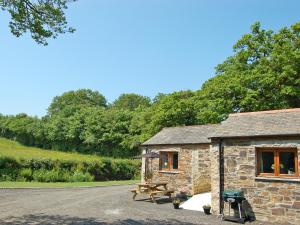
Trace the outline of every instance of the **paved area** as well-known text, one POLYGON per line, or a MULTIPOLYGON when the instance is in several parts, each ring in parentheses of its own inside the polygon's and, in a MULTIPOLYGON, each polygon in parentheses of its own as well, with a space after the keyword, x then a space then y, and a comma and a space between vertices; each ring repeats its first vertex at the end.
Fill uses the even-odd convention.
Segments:
POLYGON ((197 224, 204 225, 217 224, 228 225, 233 223, 226 222, 222 222, 214 216, 207 216, 201 212, 185 210, 174 210, 172 204, 166 200, 157 204, 146 201, 138 201, 142 196, 138 196, 136 201, 132 201, 132 194, 128 191, 133 186, 115 186, 111 187, 80 188, 66 189, 0 189, 0 224, 20 225, 27 224, 59 224, 110 225, 124 224, 137 225, 144 225, 148 224, 155 225, 163 225, 167 224, 182 225, 190 225, 197 224))

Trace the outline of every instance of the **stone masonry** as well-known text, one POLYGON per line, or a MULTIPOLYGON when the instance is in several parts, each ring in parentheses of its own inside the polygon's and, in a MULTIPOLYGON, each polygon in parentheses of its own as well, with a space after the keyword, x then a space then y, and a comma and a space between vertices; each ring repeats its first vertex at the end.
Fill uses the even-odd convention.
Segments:
POLYGON ((143 161, 142 172, 142 182, 146 164, 149 170, 153 172, 152 182, 167 182, 169 188, 174 188, 178 192, 183 189, 184 190, 188 189, 190 194, 194 194, 202 192, 210 191, 211 186, 210 183, 210 165, 209 150, 210 148, 208 144, 200 144, 198 145, 184 145, 154 146, 148 147, 148 150, 159 153, 161 151, 168 152, 166 151, 174 152, 178 152, 178 170, 165 172, 166 171, 159 171, 159 158, 152 159, 148 159, 148 163, 145 163, 146 160, 143 161))
MULTIPOLYGON (((282 179, 262 178, 256 177, 256 148, 261 147, 293 147, 298 149, 298 159, 300 159, 300 140, 287 139, 267 139, 258 138, 254 139, 239 139, 234 140, 226 139, 223 141, 224 151, 224 189, 242 189, 258 220, 278 223, 291 224, 300 224, 300 179, 282 179)), ((212 143, 210 154, 211 160, 211 173, 212 195, 212 209, 214 214, 219 214, 219 183, 220 179, 219 174, 219 147, 218 143, 212 143)), ((300 161, 298 161, 299 167, 300 169, 300 161)))

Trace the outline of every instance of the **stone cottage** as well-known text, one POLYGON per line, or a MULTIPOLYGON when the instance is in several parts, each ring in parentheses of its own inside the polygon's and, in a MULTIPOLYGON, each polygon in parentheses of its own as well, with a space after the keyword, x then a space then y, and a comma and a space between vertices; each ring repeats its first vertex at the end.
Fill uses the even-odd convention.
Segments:
POLYGON ((227 120, 222 123, 211 137, 212 142, 210 154, 211 162, 212 210, 217 214, 221 212, 222 205, 220 193, 226 189, 239 189, 243 191, 254 212, 257 219, 263 221, 293 224, 300 224, 300 179, 299 175, 300 157, 300 109, 288 109, 286 110, 279 110, 245 113, 230 114, 227 120))
POLYGON ((218 125, 204 125, 200 126, 191 126, 179 127, 165 128, 160 132, 144 143, 142 145, 143 154, 148 153, 157 153, 157 158, 142 158, 142 180, 145 176, 145 170, 148 175, 151 174, 151 182, 168 182, 168 186, 177 190, 187 190, 192 194, 210 191, 211 190, 210 163, 210 141, 209 136, 214 133, 218 125))

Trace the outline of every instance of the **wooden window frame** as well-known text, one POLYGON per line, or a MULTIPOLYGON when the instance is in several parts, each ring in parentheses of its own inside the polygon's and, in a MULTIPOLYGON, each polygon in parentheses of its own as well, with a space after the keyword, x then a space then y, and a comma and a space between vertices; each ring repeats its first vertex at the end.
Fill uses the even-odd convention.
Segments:
POLYGON ((159 171, 166 172, 174 171, 178 171, 179 163, 179 153, 177 152, 162 151, 160 152, 159 163, 159 171), (168 167, 167 169, 162 167, 162 156, 163 154, 167 154, 168 158, 168 167), (173 169, 173 155, 176 154, 178 155, 178 162, 177 169, 173 169))
POLYGON ((256 165, 257 171, 257 176, 260 177, 272 177, 277 178, 275 177, 287 178, 291 178, 291 179, 295 178, 299 178, 299 174, 298 165, 299 165, 298 158, 298 153, 297 148, 290 148, 284 147, 280 147, 278 148, 258 148, 256 149, 257 159, 257 167, 256 165), (294 157, 295 167, 295 174, 291 175, 285 174, 280 174, 280 161, 279 156, 281 152, 294 152, 295 158, 294 157), (260 165, 262 152, 273 152, 274 154, 274 173, 261 173, 260 170, 260 165))

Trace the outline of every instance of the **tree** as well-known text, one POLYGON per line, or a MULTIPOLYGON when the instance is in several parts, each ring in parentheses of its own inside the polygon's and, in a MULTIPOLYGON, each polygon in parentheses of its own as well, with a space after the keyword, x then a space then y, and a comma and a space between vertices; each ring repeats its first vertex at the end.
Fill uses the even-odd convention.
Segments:
POLYGON ((151 101, 149 97, 144 96, 136 94, 122 94, 113 102, 112 106, 119 109, 127 109, 132 111, 139 107, 148 107, 151 105, 151 101))
POLYGON ((78 110, 85 107, 106 107, 107 102, 104 96, 97 91, 93 91, 89 89, 78 89, 80 90, 73 91, 69 91, 64 93, 60 96, 56 96, 53 100, 48 109, 48 115, 63 114, 63 116, 67 117, 73 114, 78 110))
POLYGON ((84 150, 89 151, 100 152, 105 154, 105 152, 101 151, 103 149, 103 145, 102 141, 104 133, 106 132, 105 111, 103 108, 91 107, 87 108, 82 108, 79 112, 74 115, 75 117, 74 122, 76 122, 77 124, 77 128, 80 140, 82 141, 82 146, 84 150), (80 126, 77 121, 82 121, 80 126), (82 129, 78 129, 81 125, 82 129))
POLYGON ((0 135, 7 138, 11 138, 16 140, 23 144, 31 146, 35 146, 44 147, 43 143, 45 142, 44 135, 44 125, 41 120, 36 117, 31 117, 25 114, 26 113, 21 113, 14 116, 5 116, 5 117, 0 115, 0 135))
POLYGON ((11 20, 9 24, 10 29, 13 35, 19 37, 25 33, 30 32, 31 36, 36 42, 40 44, 47 45, 47 39, 52 38, 57 38, 58 34, 63 34, 67 32, 73 33, 75 29, 71 27, 68 27, 66 18, 64 12, 67 8, 67 4, 77 0, 41 0, 37 1, 31 0, 0 0, 0 6, 2 10, 8 11, 11 16, 11 20))
POLYGON ((233 46, 234 55, 229 57, 221 64, 216 67, 216 77, 212 78, 203 84, 202 89, 197 93, 199 111, 197 116, 198 122, 203 123, 210 121, 219 122, 223 120, 229 113, 234 112, 253 111, 277 109, 299 107, 300 105, 300 23, 296 23, 289 28, 285 27, 281 29, 276 33, 274 31, 261 29, 260 23, 256 22, 251 28, 251 33, 245 35, 233 46))
POLYGON ((162 100, 166 95, 167 97, 167 94, 162 93, 158 93, 153 99, 153 103, 157 103, 162 100))
POLYGON ((179 92, 175 92, 171 94, 167 95, 163 97, 143 114, 145 121, 142 129, 142 133, 147 134, 143 136, 148 138, 153 135, 164 127, 169 127, 183 125, 191 125, 196 124, 196 112, 193 100, 194 95, 194 91, 181 91, 179 92))

